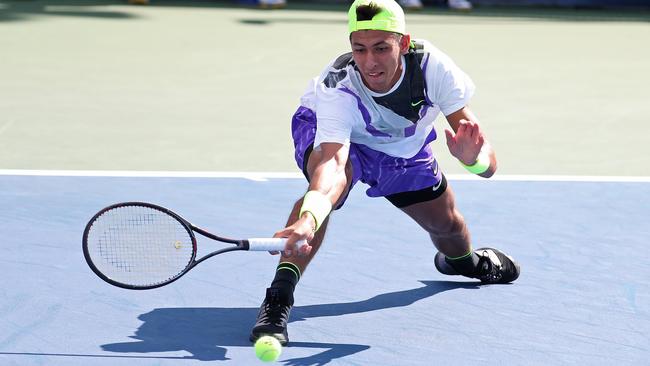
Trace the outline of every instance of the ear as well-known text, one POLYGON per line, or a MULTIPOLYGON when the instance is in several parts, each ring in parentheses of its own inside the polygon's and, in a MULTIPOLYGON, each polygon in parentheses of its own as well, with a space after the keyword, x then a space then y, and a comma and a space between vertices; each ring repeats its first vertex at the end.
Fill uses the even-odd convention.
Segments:
POLYGON ((404 55, 408 53, 410 46, 411 41, 411 37, 410 34, 405 34, 401 37, 400 44, 400 51, 401 55, 404 55))

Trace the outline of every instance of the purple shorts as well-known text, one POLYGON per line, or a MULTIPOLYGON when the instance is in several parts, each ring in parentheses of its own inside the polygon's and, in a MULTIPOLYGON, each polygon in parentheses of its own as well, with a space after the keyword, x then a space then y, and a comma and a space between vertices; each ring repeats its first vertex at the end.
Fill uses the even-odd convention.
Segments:
MULTIPOLYGON (((430 187, 439 187, 444 178, 432 153, 431 149, 428 144, 414 156, 409 159, 394 157, 372 149, 364 145, 351 143, 349 159, 353 169, 353 175, 350 190, 359 180, 371 187, 367 189, 366 194, 371 197, 384 197, 404 192, 418 191, 430 187)), ((313 110, 300 106, 292 118, 292 133, 295 150, 295 159, 298 166, 306 175, 306 163, 305 158, 312 152, 316 131, 316 116, 313 110)))

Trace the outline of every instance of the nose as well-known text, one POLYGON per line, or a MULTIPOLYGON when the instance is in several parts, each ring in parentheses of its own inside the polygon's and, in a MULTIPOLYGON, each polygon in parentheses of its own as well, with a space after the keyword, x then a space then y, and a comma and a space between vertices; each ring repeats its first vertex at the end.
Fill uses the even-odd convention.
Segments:
POLYGON ((365 65, 368 70, 372 70, 373 69, 378 65, 375 55, 374 56, 372 52, 369 52, 366 57, 365 61, 365 65))

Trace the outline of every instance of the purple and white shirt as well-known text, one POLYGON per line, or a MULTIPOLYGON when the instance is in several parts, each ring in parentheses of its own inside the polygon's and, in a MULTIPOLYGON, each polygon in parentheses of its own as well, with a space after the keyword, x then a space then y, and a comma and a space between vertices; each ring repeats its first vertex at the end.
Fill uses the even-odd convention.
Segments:
POLYGON ((350 53, 342 55, 328 65, 318 77, 312 79, 301 99, 301 105, 315 112, 317 120, 317 129, 314 145, 315 150, 322 142, 350 143, 361 144, 394 157, 410 158, 415 155, 426 145, 437 138, 433 123, 441 111, 446 116, 464 107, 474 93, 475 87, 471 79, 445 54, 425 40, 413 40, 409 52, 402 59, 402 75, 393 88, 386 93, 380 94, 371 91, 364 85, 350 53))

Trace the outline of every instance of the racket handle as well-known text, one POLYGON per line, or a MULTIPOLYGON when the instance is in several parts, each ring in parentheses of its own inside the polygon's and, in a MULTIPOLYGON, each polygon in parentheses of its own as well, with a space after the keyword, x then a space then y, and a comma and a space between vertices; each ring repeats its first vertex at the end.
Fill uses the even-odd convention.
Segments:
MULTIPOLYGON (((251 238, 247 239, 249 246, 248 251, 280 251, 284 250, 287 239, 285 238, 251 238)), ((296 243, 296 249, 300 249, 307 244, 306 240, 302 240, 296 243)))

